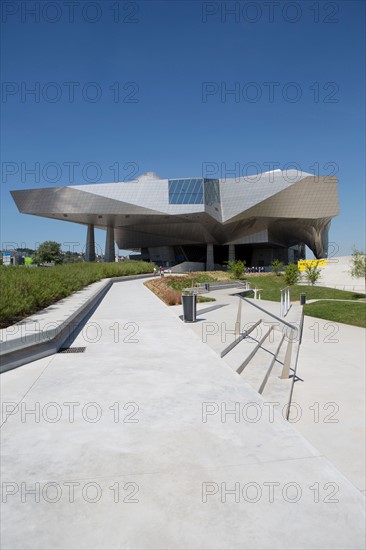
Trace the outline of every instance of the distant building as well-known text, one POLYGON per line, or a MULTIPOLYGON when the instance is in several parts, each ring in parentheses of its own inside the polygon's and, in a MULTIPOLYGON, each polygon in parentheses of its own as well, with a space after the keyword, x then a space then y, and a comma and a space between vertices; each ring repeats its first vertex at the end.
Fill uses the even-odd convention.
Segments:
POLYGON ((295 170, 276 171, 235 179, 190 178, 162 179, 151 171, 134 181, 11 191, 20 212, 33 215, 87 225, 86 260, 95 261, 94 228, 106 229, 105 261, 115 261, 115 241, 120 249, 141 250, 141 258, 169 266, 185 261, 205 263, 208 270, 229 259, 239 258, 246 260, 247 265, 266 266, 276 258, 285 261, 295 261, 304 257, 305 245, 309 247, 317 258, 327 257, 328 233, 332 218, 339 213, 338 204, 337 177, 316 176, 295 170))
POLYGON ((26 258, 28 260, 26 265, 29 265, 29 260, 20 251, 14 250, 10 250, 12 251, 3 251, 2 254, 2 261, 4 266, 15 265, 24 265, 25 261, 26 258))

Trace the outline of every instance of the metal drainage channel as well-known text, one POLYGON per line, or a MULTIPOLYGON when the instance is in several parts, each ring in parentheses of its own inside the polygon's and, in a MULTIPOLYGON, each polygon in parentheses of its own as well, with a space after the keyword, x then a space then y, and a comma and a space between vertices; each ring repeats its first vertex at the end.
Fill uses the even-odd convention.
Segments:
POLYGON ((71 347, 67 348, 60 348, 57 353, 84 353, 86 349, 86 347, 71 347))

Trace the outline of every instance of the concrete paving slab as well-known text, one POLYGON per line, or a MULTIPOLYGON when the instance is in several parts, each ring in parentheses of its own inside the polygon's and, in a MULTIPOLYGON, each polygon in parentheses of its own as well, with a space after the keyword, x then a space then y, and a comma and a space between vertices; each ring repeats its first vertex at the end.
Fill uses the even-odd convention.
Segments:
MULTIPOLYGON (((108 475, 102 478, 84 478, 74 487, 73 502, 69 503, 69 490, 62 480, 55 480, 62 489, 60 500, 52 505, 43 499, 35 507, 26 502, 17 511, 18 524, 22 527, 6 533, 3 539, 4 548, 37 548, 41 550, 52 548, 110 549, 114 548, 153 549, 274 549, 361 548, 356 533, 362 528, 362 500, 349 494, 346 481, 339 478, 334 482, 333 469, 324 458, 309 459, 248 466, 239 465, 208 470, 198 469, 182 470, 178 468, 165 472, 151 470, 143 473, 129 472, 124 475, 108 475), (82 491, 88 488, 88 498, 98 500, 92 504, 82 497, 82 491), (352 515, 338 513, 341 508, 352 509, 352 515), (98 491, 93 492, 93 483, 98 491)), ((12 522, 13 507, 5 507, 5 522, 12 522)))

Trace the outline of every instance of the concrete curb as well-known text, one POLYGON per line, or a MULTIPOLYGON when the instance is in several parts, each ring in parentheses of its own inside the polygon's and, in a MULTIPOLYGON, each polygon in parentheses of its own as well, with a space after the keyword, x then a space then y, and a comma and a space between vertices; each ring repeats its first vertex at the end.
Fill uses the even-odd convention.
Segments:
POLYGON ((103 279, 93 283, 56 303, 17 323, 0 331, 0 373, 4 372, 55 353, 58 351, 76 328, 102 299, 114 283, 146 278, 150 278, 153 274, 143 274, 103 279))

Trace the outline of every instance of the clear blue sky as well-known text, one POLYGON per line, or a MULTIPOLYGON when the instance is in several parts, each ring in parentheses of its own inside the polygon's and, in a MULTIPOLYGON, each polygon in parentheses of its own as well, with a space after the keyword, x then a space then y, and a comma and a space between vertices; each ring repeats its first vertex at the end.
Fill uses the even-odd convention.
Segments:
MULTIPOLYGON (((364 249, 365 167, 365 4, 360 1, 322 2, 273 2, 271 9, 266 2, 139 1, 126 3, 106 0, 91 3, 79 0, 73 15, 63 1, 58 1, 59 9, 46 2, 3 2, 2 45, 2 225, 1 242, 30 246, 47 239, 84 244, 86 227, 19 214, 8 191, 16 189, 114 181, 118 165, 120 181, 152 169, 163 177, 200 177, 207 162, 253 173, 258 165, 264 172, 273 161, 282 168, 288 163, 297 163, 303 170, 328 175, 337 170, 341 215, 332 222, 330 236, 336 254, 350 254, 353 245, 364 249), (36 15, 26 12, 36 5, 50 7, 36 15), (235 15, 227 12, 236 4, 241 8, 235 15), (225 94, 236 87, 240 95, 225 94), (37 96, 25 92, 38 87, 37 96), (25 173, 36 166, 37 174, 25 173), (74 163, 74 178, 70 163, 74 163)), ((104 246, 104 233, 97 232, 97 243, 104 246)))

